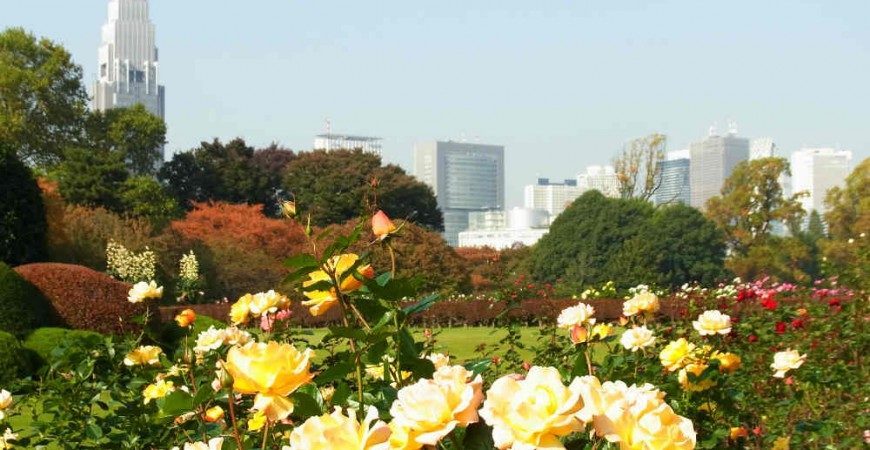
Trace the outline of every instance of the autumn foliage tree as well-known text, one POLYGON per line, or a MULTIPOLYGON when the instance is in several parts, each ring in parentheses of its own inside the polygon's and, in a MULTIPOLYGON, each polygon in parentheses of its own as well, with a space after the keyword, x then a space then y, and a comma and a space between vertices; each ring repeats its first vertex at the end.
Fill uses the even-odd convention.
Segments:
POLYGON ((865 290, 870 289, 870 281, 868 275, 870 268, 870 211, 870 158, 865 158, 847 178, 844 186, 831 189, 826 198, 826 203, 829 209, 825 216, 830 237, 822 242, 823 251, 827 259, 828 269, 832 274, 841 274, 845 281, 865 290))

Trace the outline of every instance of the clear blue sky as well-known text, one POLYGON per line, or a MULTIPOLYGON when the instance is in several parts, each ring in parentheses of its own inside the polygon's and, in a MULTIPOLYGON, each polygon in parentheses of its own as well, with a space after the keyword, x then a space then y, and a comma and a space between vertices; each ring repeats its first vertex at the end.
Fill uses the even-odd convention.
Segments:
MULTIPOLYGON (((737 121, 741 136, 772 136, 786 155, 801 146, 836 146, 854 151, 857 161, 870 155, 870 1, 481 1, 417 1, 151 0, 161 59, 162 81, 166 86, 170 149, 188 149, 205 139, 241 136, 257 146, 276 141, 295 149, 308 149, 329 116, 335 132, 383 136, 385 159, 410 169, 413 142, 428 139, 465 139, 506 145, 508 205, 522 202, 522 186, 538 175, 554 178, 572 177, 589 164, 607 163, 626 140, 655 131, 666 133, 673 151, 704 135, 714 120, 723 128, 728 117, 737 121)), ((21 26, 63 43, 84 68, 88 84, 94 79, 101 24, 106 20, 106 0, 0 0, 0 27, 21 26)))

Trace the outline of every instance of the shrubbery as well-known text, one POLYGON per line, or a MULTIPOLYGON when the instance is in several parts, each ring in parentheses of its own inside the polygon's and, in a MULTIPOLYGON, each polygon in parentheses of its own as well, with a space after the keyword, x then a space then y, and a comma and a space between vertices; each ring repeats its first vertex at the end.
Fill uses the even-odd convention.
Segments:
POLYGON ((0 385, 7 385, 19 378, 28 376, 31 369, 28 357, 15 336, 4 331, 0 331, 0 385))
POLYGON ((16 157, 15 152, 0 141, 0 260, 14 266, 25 263, 45 260, 46 255, 46 216, 38 185, 30 169, 16 157))
POLYGON ((105 338, 101 334, 89 331, 47 327, 36 329, 26 337, 22 344, 24 348, 33 352, 35 362, 41 365, 52 365, 58 357, 57 353, 61 351, 68 351, 73 348, 86 352, 98 346, 105 338))
POLYGON ((0 330, 8 332, 18 336, 23 336, 29 331, 52 323, 53 317, 50 304, 36 288, 4 263, 0 262, 0 330))
POLYGON ((145 306, 141 304, 133 304, 127 301, 130 285, 117 281, 106 275, 82 266, 54 263, 37 263, 17 267, 15 271, 32 284, 47 298, 55 310, 62 325, 72 328, 96 331, 105 334, 114 334, 137 331, 141 328, 132 318, 145 313, 145 306))

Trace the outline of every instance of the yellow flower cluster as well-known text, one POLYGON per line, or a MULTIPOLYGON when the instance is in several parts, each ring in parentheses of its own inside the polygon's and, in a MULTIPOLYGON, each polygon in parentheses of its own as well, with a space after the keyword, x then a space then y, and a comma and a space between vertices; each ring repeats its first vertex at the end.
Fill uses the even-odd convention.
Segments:
POLYGON ((161 380, 149 385, 143 390, 144 403, 147 404, 154 400, 164 397, 174 391, 175 391, 174 383, 171 381, 161 380))
POLYGON ((268 419, 273 421, 285 419, 293 410, 293 402, 286 397, 308 382, 315 376, 309 370, 313 352, 310 348, 301 352, 291 345, 286 343, 280 344, 273 341, 266 343, 251 342, 241 347, 237 346, 230 349, 225 366, 226 370, 233 379, 233 390, 242 394, 256 394, 253 409, 264 413, 268 419))
POLYGON ((583 392, 584 409, 591 413, 595 433, 609 442, 618 443, 620 449, 694 449, 696 441, 696 436, 692 422, 687 418, 677 415, 669 405, 663 401, 664 394, 648 384, 628 386, 622 381, 600 383, 596 378, 589 376, 583 382, 587 387, 583 392))
POLYGON ((132 252, 122 245, 113 240, 109 240, 106 250, 107 264, 107 272, 114 277, 122 281, 130 283, 154 279, 156 271, 156 254, 146 246, 145 250, 139 253, 132 252))
POLYGON ((717 310, 708 310, 699 315, 697 321, 693 321, 693 327, 701 336, 718 334, 725 335, 729 334, 731 330, 731 320, 729 316, 717 310))
POLYGON ((195 282, 199 279, 199 264, 195 254, 192 249, 189 253, 182 256, 179 262, 179 277, 180 279, 190 283, 195 282))
POLYGON ((364 286, 361 279, 374 277, 374 269, 369 265, 361 265, 356 267, 356 273, 349 273, 360 257, 355 254, 341 254, 329 259, 322 269, 311 273, 308 280, 303 283, 303 288, 312 288, 303 293, 310 299, 301 303, 309 307, 310 314, 317 316, 324 314, 338 302, 338 295, 352 292, 364 286), (321 282, 338 283, 338 290, 335 286, 326 290, 314 290, 313 286, 321 282))
POLYGON ((241 345, 248 343, 251 337, 249 333, 234 326, 221 329, 210 326, 208 330, 202 331, 197 337, 194 352, 198 354, 203 354, 219 348, 224 345, 228 346, 241 345))
POLYGON ((159 347, 153 346, 141 346, 134 349, 126 355, 123 362, 126 366, 147 365, 155 365, 159 363, 159 358, 163 351, 159 347))
POLYGON ((658 297, 653 293, 649 291, 641 291, 628 300, 623 303, 623 315, 626 317, 630 317, 639 314, 652 314, 660 310, 660 302, 658 297))
POLYGON ((376 408, 370 407, 362 423, 357 420, 355 410, 350 410, 346 416, 340 407, 336 407, 333 413, 309 418, 303 423, 292 431, 289 438, 290 445, 288 450, 328 450, 337 449, 360 450, 389 450, 390 429, 385 422, 378 420, 378 412, 376 408))
POLYGON ((479 420, 477 410, 483 399, 481 375, 476 376, 461 366, 443 366, 435 372, 432 379, 423 379, 399 390, 398 395, 390 410, 393 420, 391 424, 390 449, 410 450, 419 449, 425 445, 434 446, 458 426, 466 426, 479 420))
POLYGON ((716 385, 715 381, 710 379, 700 380, 691 380, 689 374, 693 374, 693 378, 701 377, 709 366, 709 360, 718 360, 719 371, 723 373, 733 373, 741 366, 741 358, 737 355, 732 353, 715 351, 708 345, 698 347, 684 338, 680 338, 671 342, 660 352, 659 357, 661 364, 670 372, 678 372, 678 380, 683 388, 688 391, 702 391, 716 385))
POLYGON ((653 345, 656 339, 652 331, 645 326, 636 326, 624 332, 620 340, 620 342, 625 348, 634 352, 653 345))
POLYGON ((274 291, 270 290, 271 291, 254 294, 246 294, 238 299, 238 301, 231 306, 230 315, 231 322, 236 325, 244 324, 252 317, 259 317, 262 315, 276 312, 280 309, 288 309, 291 303, 288 297, 274 291))
POLYGON ((128 293, 128 302, 136 304, 148 299, 159 299, 163 293, 163 287, 158 285, 153 280, 149 282, 141 281, 132 286, 128 293))
POLYGON ((557 327, 569 329, 570 337, 574 344, 588 341, 592 338, 598 336, 602 339, 611 333, 609 326, 601 324, 595 325, 596 319, 593 317, 595 312, 593 307, 587 304, 581 302, 574 306, 563 309, 557 319, 557 327), (588 328, 594 326, 591 333, 588 328))

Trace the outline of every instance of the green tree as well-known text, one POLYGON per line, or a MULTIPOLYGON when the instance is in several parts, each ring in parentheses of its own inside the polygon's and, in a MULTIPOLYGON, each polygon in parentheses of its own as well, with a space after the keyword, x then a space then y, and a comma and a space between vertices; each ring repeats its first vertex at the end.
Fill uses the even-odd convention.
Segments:
POLYGON ((676 288, 687 282, 699 282, 707 286, 725 277, 727 273, 724 264, 726 249, 723 235, 716 225, 696 209, 682 204, 675 204, 656 209, 649 221, 636 236, 627 242, 611 259, 606 266, 609 271, 631 280, 631 284, 647 283, 665 287, 676 288))
POLYGON ((132 173, 137 174, 153 175, 156 171, 157 165, 162 159, 161 147, 165 144, 166 126, 163 120, 147 111, 143 105, 138 104, 129 108, 114 108, 103 113, 98 111, 89 115, 86 127, 88 142, 90 147, 97 149, 117 151, 122 155, 132 173))
POLYGON ((46 245, 47 223, 40 189, 30 169, 17 157, 16 152, 0 143, 0 259, 11 266, 43 260, 46 256, 46 245))
POLYGON ((661 176, 661 163, 664 159, 667 139, 663 134, 655 133, 648 136, 632 140, 614 161, 614 166, 619 184, 619 190, 622 198, 637 198, 648 201, 658 189, 662 181, 661 176))
POLYGON ((724 232, 730 249, 737 255, 746 255, 752 246, 764 244, 771 234, 776 224, 790 224, 799 222, 805 213, 797 200, 802 196, 801 192, 786 198, 779 180, 784 175, 790 175, 789 167, 786 159, 773 157, 741 162, 736 166, 730 177, 726 180, 719 196, 709 199, 706 206, 707 216, 724 232))
POLYGON ((536 280, 550 282, 562 281, 568 287, 576 288, 592 284, 600 284, 612 279, 620 287, 627 287, 637 282, 631 277, 623 277, 621 273, 615 273, 609 270, 611 259, 622 251, 626 243, 638 236, 653 215, 654 209, 648 202, 636 199, 609 199, 597 191, 588 191, 578 198, 553 222, 548 233, 536 244, 530 259, 530 270, 536 280))
POLYGON ((235 203, 263 204, 268 206, 274 203, 274 186, 270 186, 270 180, 265 171, 253 163, 254 148, 250 147, 241 139, 237 138, 225 144, 216 139, 212 142, 202 142, 199 147, 187 152, 177 154, 161 168, 157 177, 166 185, 169 192, 181 206, 189 208, 193 202, 220 201, 235 203))
POLYGON ((353 218, 371 213, 374 208, 382 209, 390 216, 396 218, 409 218, 419 225, 435 230, 443 230, 443 219, 431 188, 405 173, 402 169, 394 165, 382 166, 381 157, 358 150, 346 150, 330 151, 316 150, 298 154, 287 166, 284 178, 284 187, 287 194, 295 198, 301 214, 310 214, 312 223, 319 226, 343 223, 353 218))
POLYGON ((828 226, 829 238, 822 241, 821 246, 827 262, 827 272, 834 275, 840 275, 845 283, 859 289, 870 290, 870 235, 870 180, 870 158, 865 158, 847 178, 844 186, 831 189, 826 195, 826 203, 828 210, 825 214, 825 220, 828 226))
POLYGON ((141 217, 148 219, 154 228, 159 229, 166 225, 173 219, 179 217, 182 211, 175 199, 168 194, 163 186, 154 178, 147 176, 135 176, 127 179, 121 187, 119 197, 124 210, 134 216, 141 217))
POLYGON ((117 212, 123 212, 123 205, 119 197, 119 193, 128 176, 121 153, 108 150, 100 150, 75 147, 67 149, 64 160, 60 165, 57 172, 58 186, 62 196, 70 204, 104 208, 117 212))
POLYGON ((0 141, 14 147, 23 161, 38 165, 52 165, 60 160, 64 149, 68 146, 79 142, 86 111, 87 95, 82 83, 82 69, 72 61, 70 54, 60 45, 47 39, 38 39, 21 28, 11 28, 0 33, 0 141))

